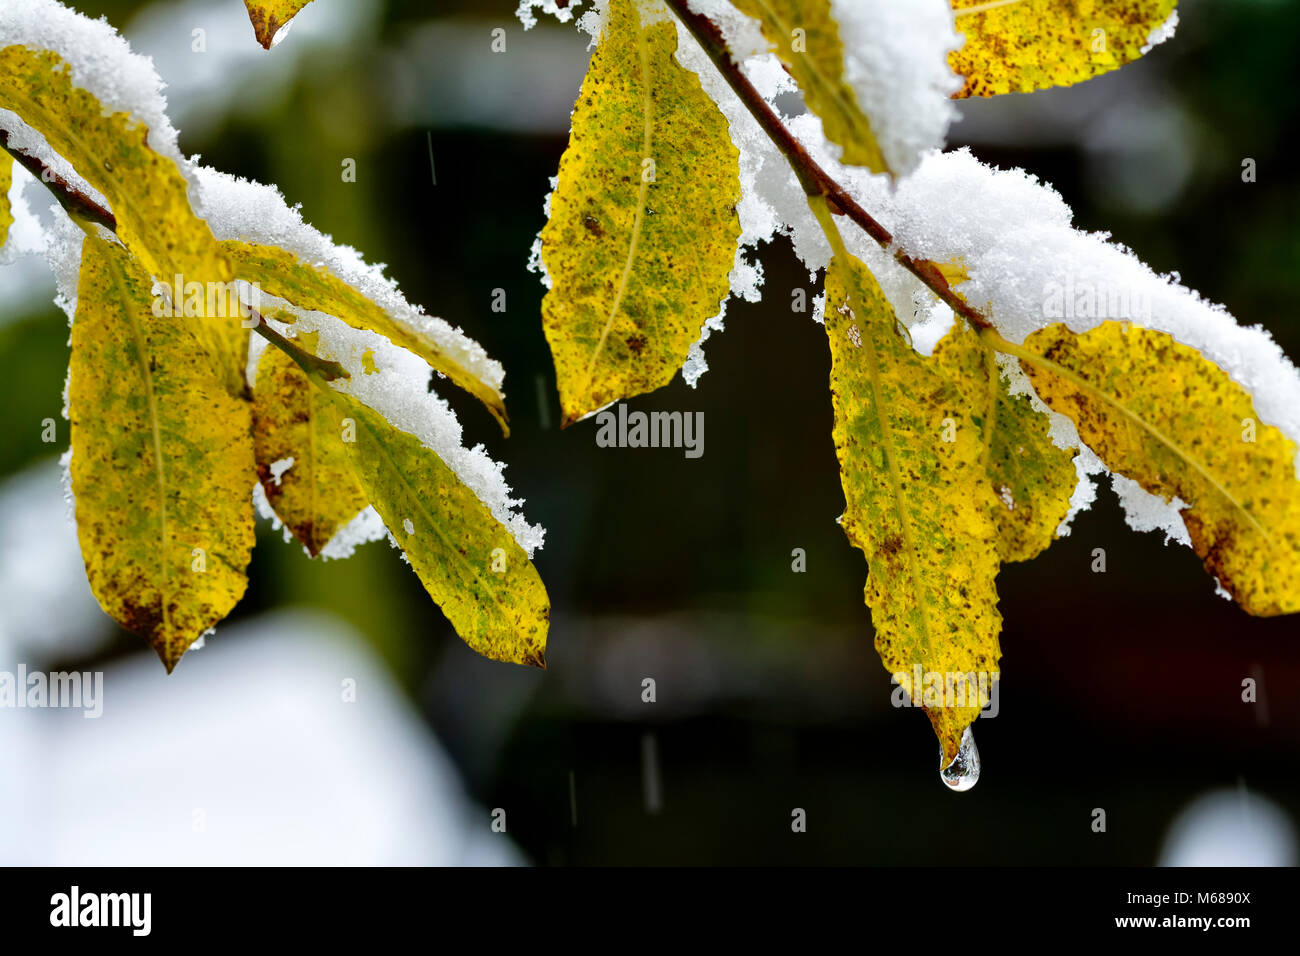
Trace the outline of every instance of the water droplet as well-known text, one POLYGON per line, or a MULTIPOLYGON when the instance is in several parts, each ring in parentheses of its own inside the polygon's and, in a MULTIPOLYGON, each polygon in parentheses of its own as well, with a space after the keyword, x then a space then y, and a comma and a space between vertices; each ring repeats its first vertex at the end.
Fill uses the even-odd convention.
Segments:
MULTIPOLYGON (((979 754, 969 726, 964 732, 957 756, 946 767, 941 768, 940 775, 943 783, 954 791, 962 792, 973 788, 979 780, 981 766, 979 754)), ((942 762, 943 756, 941 749, 940 759, 942 762)))

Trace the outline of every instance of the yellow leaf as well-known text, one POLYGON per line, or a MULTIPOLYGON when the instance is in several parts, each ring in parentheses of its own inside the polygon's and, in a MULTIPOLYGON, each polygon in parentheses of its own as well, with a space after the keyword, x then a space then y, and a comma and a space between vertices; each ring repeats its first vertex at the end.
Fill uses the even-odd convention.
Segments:
POLYGON ((826 138, 844 148, 842 163, 869 167, 873 172, 888 172, 887 166, 871 128, 870 121, 858 105, 854 91, 845 78, 844 52, 837 25, 831 14, 830 0, 736 0, 736 7, 761 21, 764 37, 770 42, 804 94, 806 105, 822 120, 826 138))
POLYGON ((0 248, 2 248, 7 240, 8 232, 14 221, 10 207, 8 195, 12 182, 12 172, 13 160, 8 152, 0 149, 0 248))
POLYGON ((957 31, 965 35, 965 44, 949 56, 950 67, 966 81, 957 97, 986 96, 1076 84, 1117 68, 1140 57, 1153 31, 1163 25, 1174 11, 1177 0, 969 0, 952 0, 957 31))
POLYGON ((1049 417, 1035 410, 1027 396, 1010 396, 995 375, 993 386, 997 391, 997 399, 987 432, 989 439, 989 475, 998 503, 995 507, 999 554, 1004 562, 1029 560, 1046 549, 1055 538, 1057 529, 1069 511, 1070 499, 1078 480, 1073 461, 1075 450, 1058 448, 1049 437, 1049 417))
POLYGON ((228 614, 247 588, 246 570, 254 542, 254 520, 250 492, 255 475, 249 403, 230 396, 207 360, 187 322, 152 315, 151 277, 118 245, 92 236, 84 241, 75 320, 72 327, 69 402, 72 443, 71 473, 81 550, 92 590, 103 609, 124 627, 147 639, 170 672, 189 645, 228 614))
POLYGON ((550 608, 545 588, 534 567, 511 533, 439 457, 414 436, 393 427, 385 419, 347 395, 331 390, 337 427, 342 431, 350 418, 355 441, 346 442, 359 483, 432 598, 440 606, 462 639, 474 650, 491 659, 544 667, 550 608))
POLYGON ((543 324, 556 366, 564 424, 571 423, 617 399, 647 392, 667 383, 682 364, 707 319, 716 315, 726 295, 740 231, 735 205, 740 198, 738 154, 731 141, 726 120, 695 77, 674 60, 677 33, 672 21, 643 25, 634 0, 611 0, 604 32, 592 58, 573 115, 569 145, 561 161, 548 222, 541 234, 541 256, 553 285, 542 302, 543 324))
MULTIPOLYGON (((12 46, 0 50, 0 103, 16 112, 107 201, 116 219, 116 235, 149 274, 171 289, 179 275, 182 283, 227 284, 233 275, 207 224, 195 215, 188 199, 188 183, 174 161, 153 151, 147 144, 147 128, 125 113, 108 113, 93 95, 73 84, 68 66, 55 53, 12 46)), ((243 393, 248 336, 238 317, 213 316, 188 318, 232 395, 243 393)))
POLYGON ((272 509, 313 557, 318 554, 335 534, 369 504, 355 477, 331 398, 311 383, 307 374, 281 350, 267 347, 258 361, 253 404, 253 435, 258 475, 272 509), (292 464, 276 477, 271 465, 292 458, 292 464))
POLYGON ((301 261, 296 255, 277 247, 225 240, 221 245, 239 278, 257 285, 262 293, 281 298, 300 308, 323 312, 336 317, 351 327, 375 332, 425 359, 432 367, 482 402, 508 434, 504 397, 497 385, 472 372, 475 357, 464 350, 454 352, 444 347, 430 334, 397 321, 382 308, 325 268, 301 261))
POLYGON ((278 31, 286 25, 298 12, 312 0, 244 0, 258 41, 264 48, 269 50, 278 31))
POLYGON ((827 271, 825 324, 832 355, 831 386, 835 418, 834 435, 846 504, 841 523, 851 542, 864 551, 870 568, 866 591, 881 661, 929 716, 948 763, 957 755, 963 732, 980 712, 979 674, 991 681, 1000 655, 998 636, 1001 622, 994 583, 999 566, 995 509, 999 507, 986 466, 985 427, 989 399, 987 353, 973 332, 960 321, 928 358, 918 354, 898 330, 894 311, 865 265, 838 250, 827 271), (940 697, 927 699, 934 679, 944 682, 940 697), (947 676, 955 674, 953 695, 947 697, 947 676), (914 676, 919 668, 927 685, 916 688, 914 676), (964 675, 976 674, 973 687, 964 675))
POLYGON ((1300 611, 1300 485, 1295 472, 1296 445, 1276 428, 1260 423, 1249 394, 1196 350, 1178 343, 1165 333, 1109 322, 1078 336, 1059 323, 1032 334, 1021 348, 999 340, 995 346, 1019 358, 1042 400, 1077 423, 1080 436, 1112 470, 1139 482, 1143 488, 1170 501, 1176 496, 1190 505, 1182 514, 1194 548, 1212 574, 1248 613, 1266 616, 1300 611))

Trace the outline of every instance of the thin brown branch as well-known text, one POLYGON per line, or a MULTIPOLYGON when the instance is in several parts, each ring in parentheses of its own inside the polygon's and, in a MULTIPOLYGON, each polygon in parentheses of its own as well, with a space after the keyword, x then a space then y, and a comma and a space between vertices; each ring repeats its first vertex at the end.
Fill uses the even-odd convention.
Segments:
POLYGON ((786 127, 779 116, 755 88, 731 54, 719 27, 709 18, 690 9, 687 0, 666 0, 667 4, 696 39, 756 121, 787 160, 807 195, 824 197, 834 213, 846 216, 914 275, 938 297, 976 328, 992 328, 992 323, 953 289, 934 261, 913 258, 896 245, 890 232, 876 220, 817 162, 786 127))
POLYGON ((67 212, 76 219, 97 223, 116 233, 117 224, 112 212, 78 189, 55 171, 41 159, 10 143, 10 132, 0 127, 0 144, 11 156, 49 189, 67 212))

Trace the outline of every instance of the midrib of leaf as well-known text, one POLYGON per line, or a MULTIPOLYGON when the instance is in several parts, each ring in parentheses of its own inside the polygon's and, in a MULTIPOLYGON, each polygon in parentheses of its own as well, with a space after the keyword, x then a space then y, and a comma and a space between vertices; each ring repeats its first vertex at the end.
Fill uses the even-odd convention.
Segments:
MULTIPOLYGON (((450 553, 460 554, 455 545, 444 533, 435 517, 425 506, 423 500, 409 483, 379 436, 363 418, 355 420, 371 437, 380 452, 389 471, 406 491, 409 498, 413 499, 417 509, 427 520, 428 524, 443 543, 450 553)), ((502 610, 508 617, 509 609, 499 588, 494 588, 475 563, 465 560, 475 578, 479 581, 482 589, 492 595, 492 599, 500 605, 502 610)), ((318 388, 329 390, 329 386, 316 382, 318 388)), ((423 445, 430 454, 438 454, 423 445)), ((329 394, 330 399, 335 400, 333 395, 329 394)))
MULTIPOLYGON (((583 392, 589 390, 598 358, 604 347, 624 297, 637 251, 647 200, 649 182, 642 167, 632 232, 627 255, 617 290, 604 327, 587 367, 583 392)), ((651 156, 653 113, 649 59, 644 27, 640 21, 640 13, 635 8, 632 14, 639 19, 636 33, 642 78, 643 124, 643 139, 642 160, 651 156)))
MULTIPOLYGON (((806 52, 801 56, 821 88, 835 104, 842 116, 865 142, 872 142, 875 137, 869 127, 863 131, 860 109, 856 102, 850 104, 846 101, 836 83, 825 76, 815 58, 808 56, 806 52)), ((793 33, 788 22, 781 18, 766 0, 754 0, 775 23, 785 37, 793 33)))
POLYGON ((1271 550, 1274 546, 1274 540, 1247 509, 1216 479, 1200 461, 1167 436, 1157 427, 1077 374, 1042 355, 1008 341, 990 329, 984 329, 979 333, 996 349, 1037 365, 1066 380, 1080 390, 1086 392, 1117 410, 1130 421, 1144 430, 1199 473, 1211 487, 1244 516, 1245 520, 1265 539, 1271 550))
MULTIPOLYGON (((904 493, 895 455, 893 429, 884 410, 881 391, 882 386, 878 358, 871 333, 868 329, 861 337, 866 356, 872 391, 872 409, 880 425, 884 443, 884 451, 894 507, 903 536, 909 574, 913 583, 913 592, 917 597, 922 642, 925 656, 930 656, 932 645, 928 614, 929 603, 925 598, 918 566, 915 538, 904 504, 904 493)), ((864 299, 858 274, 852 266, 855 260, 849 255, 823 196, 809 197, 809 202, 831 245, 834 254, 844 265, 855 289, 860 308, 864 299)), ((832 307, 828 300, 826 307, 832 307)))
POLYGON ((163 620, 166 634, 170 636, 171 628, 169 609, 170 599, 170 577, 168 571, 168 553, 169 549, 165 470, 162 452, 158 408, 153 386, 152 373, 149 366, 145 341, 133 303, 128 300, 124 292, 126 279, 115 259, 109 256, 106 261, 113 274, 114 286, 120 300, 123 315, 127 317, 135 344, 140 374, 145 387, 147 407, 151 425, 160 512, 160 568, 162 579, 160 588, 163 620))

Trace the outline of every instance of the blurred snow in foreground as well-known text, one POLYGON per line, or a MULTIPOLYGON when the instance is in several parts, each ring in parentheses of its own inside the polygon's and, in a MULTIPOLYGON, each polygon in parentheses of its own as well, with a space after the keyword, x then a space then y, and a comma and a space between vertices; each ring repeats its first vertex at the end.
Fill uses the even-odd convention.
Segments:
MULTIPOLYGON (((168 677, 151 653, 141 653, 104 669, 102 716, 89 720, 80 709, 0 709, 0 864, 69 865, 513 865, 525 862, 506 835, 492 833, 490 812, 467 799, 455 767, 360 636, 337 619, 315 612, 289 609, 223 628, 168 677), (355 688, 355 703, 345 700, 346 688, 355 688)), ((89 593, 54 461, 9 480, 0 489, 0 672, 48 670, 93 648, 110 630, 89 593)))
POLYGON ((1215 790, 1198 797, 1176 816, 1166 835, 1159 862, 1163 866, 1297 866, 1297 845, 1295 829, 1285 810, 1263 796, 1246 790, 1244 786, 1236 790, 1215 790))

